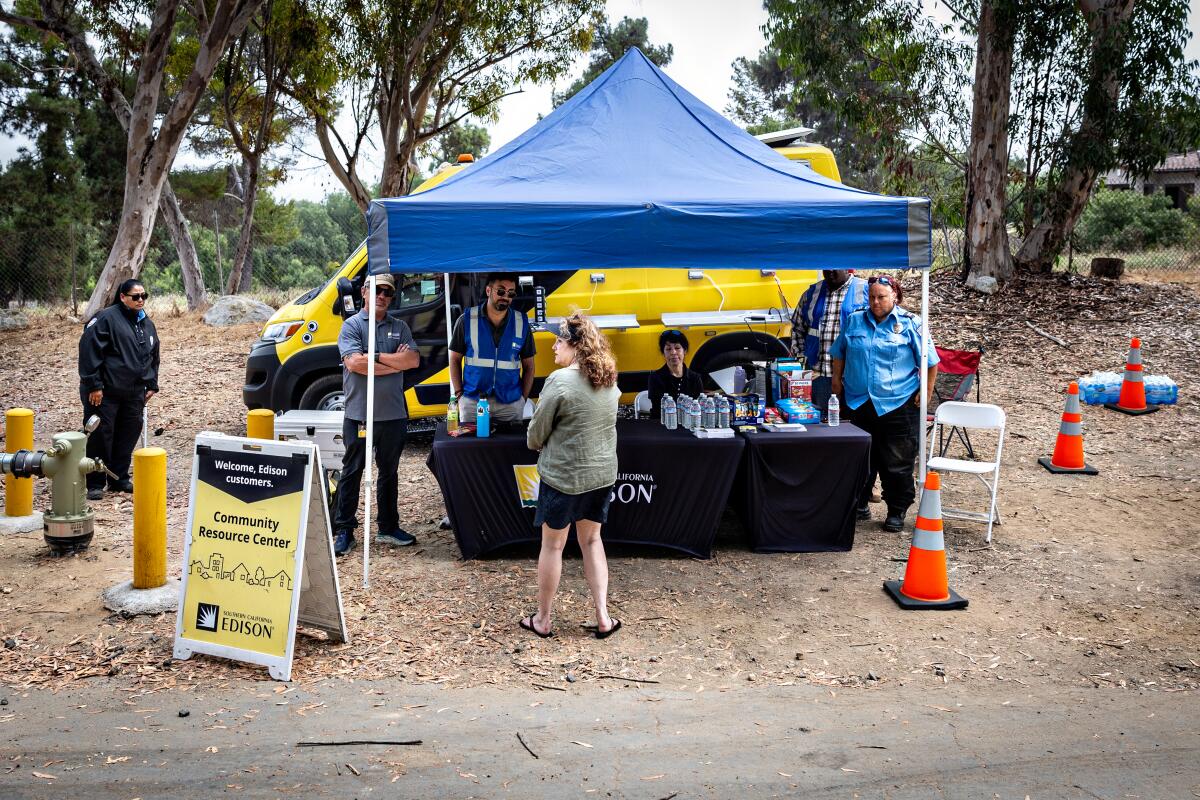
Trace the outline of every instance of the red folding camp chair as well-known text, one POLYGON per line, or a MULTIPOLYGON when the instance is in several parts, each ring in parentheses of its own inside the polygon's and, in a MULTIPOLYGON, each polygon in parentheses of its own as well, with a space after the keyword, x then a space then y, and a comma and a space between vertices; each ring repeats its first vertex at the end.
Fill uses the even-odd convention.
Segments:
MULTIPOLYGON (((982 346, 977 350, 953 350, 935 347, 940 360, 934 388, 933 404, 927 410, 927 436, 932 427, 937 406, 946 401, 966 401, 972 386, 976 394, 975 402, 980 402, 980 381, 979 368, 983 350, 982 346)), ((938 438, 938 455, 943 457, 955 437, 965 446, 968 458, 974 460, 976 456, 967 431, 958 427, 951 427, 949 435, 943 440, 941 427, 938 438)))

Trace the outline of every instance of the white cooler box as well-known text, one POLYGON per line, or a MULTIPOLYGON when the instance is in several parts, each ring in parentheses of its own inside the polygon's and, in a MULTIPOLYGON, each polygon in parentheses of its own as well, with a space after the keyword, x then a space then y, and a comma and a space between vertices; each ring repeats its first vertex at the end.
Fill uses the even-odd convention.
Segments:
POLYGON ((280 441, 302 440, 312 442, 319 447, 322 465, 325 470, 341 470, 345 447, 342 433, 344 414, 339 411, 292 410, 275 417, 274 427, 276 439, 280 441))

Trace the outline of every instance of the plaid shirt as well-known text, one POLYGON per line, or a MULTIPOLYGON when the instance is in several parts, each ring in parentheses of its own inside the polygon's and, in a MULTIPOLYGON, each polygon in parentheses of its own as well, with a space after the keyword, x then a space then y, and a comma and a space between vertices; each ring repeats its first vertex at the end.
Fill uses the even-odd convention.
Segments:
MULTIPOLYGON (((819 325, 818 335, 819 339, 819 363, 815 370, 818 375, 827 377, 832 375, 830 351, 834 342, 840 333, 841 321, 841 309, 846 294, 852 283, 848 281, 839 288, 828 290, 825 302, 824 313, 819 325)), ((803 299, 792 315, 792 352, 798 357, 804 353, 804 341, 810 331, 802 313, 803 299)))

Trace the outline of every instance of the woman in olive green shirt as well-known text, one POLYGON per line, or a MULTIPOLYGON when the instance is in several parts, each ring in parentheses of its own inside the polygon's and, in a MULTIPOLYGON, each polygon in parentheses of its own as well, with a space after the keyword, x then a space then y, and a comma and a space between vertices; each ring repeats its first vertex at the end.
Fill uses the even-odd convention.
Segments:
POLYGON ((577 312, 562 322, 554 345, 555 363, 561 367, 546 378, 527 436, 528 448, 539 451, 538 467, 541 480, 535 524, 542 525, 542 544, 538 565, 538 612, 520 620, 520 626, 545 639, 552 636, 552 607, 561 576, 563 551, 573 522, 583 556, 585 573, 595 606, 597 638, 606 638, 621 627, 622 621, 611 619, 607 610, 608 569, 600 531, 606 520, 611 490, 617 476, 616 437, 615 423, 620 391, 616 386, 617 368, 608 341, 591 320, 577 312))

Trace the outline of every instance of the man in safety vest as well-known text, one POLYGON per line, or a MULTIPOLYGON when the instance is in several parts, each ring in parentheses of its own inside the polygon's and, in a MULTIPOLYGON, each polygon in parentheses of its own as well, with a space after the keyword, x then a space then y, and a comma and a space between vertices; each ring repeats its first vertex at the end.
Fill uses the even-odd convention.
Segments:
POLYGON ((535 374, 534 370, 535 344, 529 322, 524 313, 511 309, 517 293, 517 276, 507 273, 493 273, 488 276, 485 303, 469 309, 456 320, 450 344, 450 379, 452 391, 458 402, 459 419, 466 423, 475 421, 477 402, 482 397, 488 398, 492 419, 498 422, 518 422, 522 419, 525 402, 532 390, 535 374))
POLYGON ((829 351, 852 312, 868 308, 868 285, 866 281, 853 275, 847 270, 823 270, 823 280, 809 287, 802 296, 792 316, 792 355, 797 358, 804 357, 808 368, 813 371, 812 401, 824 414, 827 410, 831 387, 832 366, 829 351))

